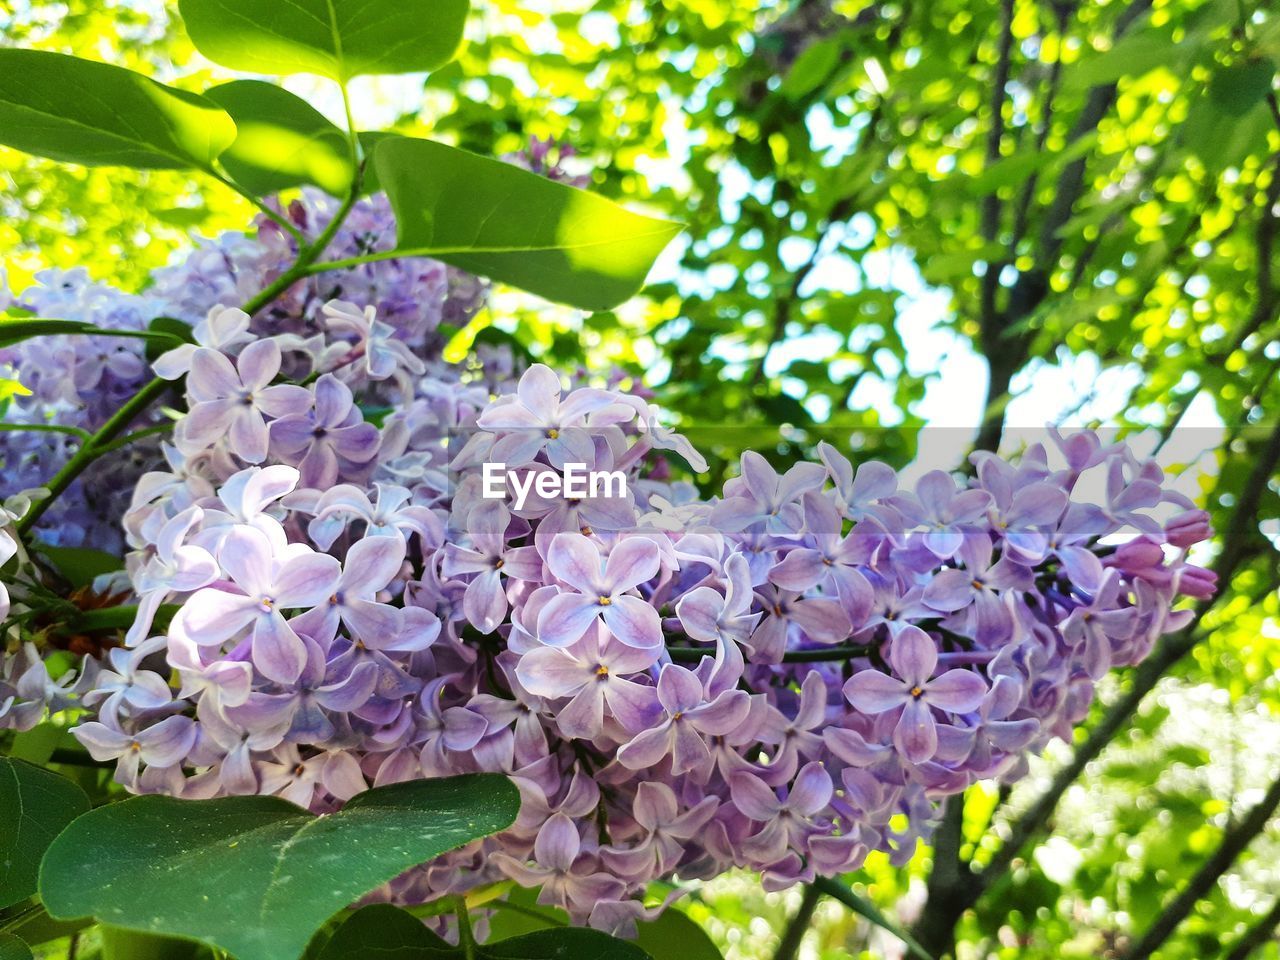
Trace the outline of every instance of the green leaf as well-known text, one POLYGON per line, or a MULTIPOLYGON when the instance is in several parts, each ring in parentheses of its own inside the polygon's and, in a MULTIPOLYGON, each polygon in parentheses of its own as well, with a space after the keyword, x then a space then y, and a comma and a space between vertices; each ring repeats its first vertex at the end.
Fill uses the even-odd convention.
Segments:
POLYGON ((655 960, 723 960, 723 956, 704 929, 680 910, 669 906, 655 920, 638 923, 636 943, 655 960))
MULTIPOLYGON (((91 335, 149 339, 172 346, 182 343, 183 339, 170 332, 158 329, 138 330, 125 330, 99 327, 84 321, 31 317, 18 318, 10 317, 0 317, 0 348, 8 347, 25 340, 39 336, 74 335, 91 335)), ((191 328, 187 325, 188 337, 191 328)))
POLYGON ((1113 83, 1127 76, 1140 76, 1159 67, 1173 68, 1182 53, 1168 36, 1147 31, 1125 36, 1106 52, 1067 67, 1062 89, 1067 92, 1081 92, 1093 86, 1113 83))
POLYGON ((607 935, 598 931, 584 928, 564 927, 537 931, 519 937, 483 945, 478 948, 479 957, 505 960, 649 960, 648 955, 639 946, 607 935))
POLYGON ((316 956, 315 960, 354 960, 361 957, 379 960, 412 960, 423 957, 425 950, 450 951, 456 949, 426 928, 420 920, 404 910, 389 904, 374 904, 358 910, 342 923, 316 956))
POLYGON ((42 856, 61 830, 89 808, 88 798, 78 786, 57 774, 18 760, 0 757, 0 810, 5 812, 0 818, 0 876, 0 909, 22 901, 36 892, 38 871, 42 856))
POLYGON ((120 557, 96 549, 79 547, 57 547, 39 543, 34 548, 36 552, 46 558, 72 586, 78 588, 90 585, 97 576, 123 569, 123 564, 120 557))
POLYGON ((407 255, 431 256, 477 274, 490 277, 550 299, 586 309, 606 309, 623 302, 639 290, 655 258, 682 229, 681 225, 636 214, 610 201, 495 160, 423 139, 393 138, 378 144, 374 159, 377 174, 392 203, 398 226, 398 249, 407 255))
POLYGON ((780 87, 780 92, 788 99, 794 101, 799 100, 811 93, 827 80, 839 64, 845 45, 841 37, 832 37, 809 45, 794 61, 780 87))
MULTIPOLYGON (((340 926, 316 956, 316 960, 465 960, 463 950, 447 943, 425 927, 421 921, 406 911, 390 905, 375 905, 358 910, 340 926)), ((477 960, 650 960, 648 954, 638 946, 594 930, 581 928, 557 927, 527 933, 511 938, 478 945, 474 954, 477 960)))
POLYGON ((102 947, 101 960, 209 960, 210 952, 207 947, 189 940, 144 933, 103 925, 102 930, 102 947))
POLYGON ((26 943, 17 937, 7 933, 0 933, 0 960, 32 960, 33 955, 26 943))
POLYGON ((179 9, 193 43, 201 53, 219 64, 241 70, 272 75, 316 73, 343 82, 357 75, 424 72, 436 69, 452 59, 461 40, 469 5, 466 0, 293 0, 287 3, 258 0, 180 0, 179 9))
POLYGON ((147 169, 205 169, 235 139, 235 124, 219 106, 197 95, 162 85, 140 74, 119 67, 51 52, 10 48, 0 50, 0 143, 54 160, 89 165, 116 165, 147 169))
POLYGON ((409 868, 512 824, 519 807, 519 793, 507 778, 489 773, 395 784, 360 794, 338 812, 318 818, 279 798, 252 796, 193 801, 157 796, 136 797, 93 810, 61 834, 44 857, 39 890, 49 913, 61 919, 91 915, 114 926, 186 937, 223 948, 241 960, 287 960, 300 954, 316 929, 341 908, 409 868))
POLYGON ((1234 117, 1243 117, 1270 92, 1276 67, 1269 59, 1259 58, 1216 70, 1210 79, 1208 86, 1209 97, 1217 107, 1234 117))
POLYGON ((237 183, 260 196, 305 184, 312 184, 335 196, 346 195, 354 174, 349 144, 343 132, 304 100, 274 84, 256 80, 237 80, 207 90, 204 95, 224 108, 236 123, 237 139, 219 158, 220 163, 237 183))

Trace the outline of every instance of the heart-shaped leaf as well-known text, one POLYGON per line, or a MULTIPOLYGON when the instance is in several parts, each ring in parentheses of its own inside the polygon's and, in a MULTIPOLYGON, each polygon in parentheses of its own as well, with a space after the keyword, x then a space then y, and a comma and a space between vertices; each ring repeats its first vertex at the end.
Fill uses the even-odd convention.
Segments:
POLYGON ((194 801, 144 795, 94 810, 62 833, 47 852, 40 872, 40 894, 52 916, 66 918, 90 915, 115 926, 191 938, 223 948, 241 960, 288 960, 300 954, 316 929, 338 910, 409 868, 512 824, 519 807, 519 793, 508 779, 491 773, 400 783, 362 793, 333 815, 316 817, 277 797, 239 797, 194 801))
POLYGON ((460 44, 469 6, 467 0, 290 0, 286 3, 257 0, 180 0, 179 9, 193 43, 202 54, 222 65, 246 71, 276 75, 312 73, 343 81, 363 74, 392 74, 431 71, 451 60, 460 44))
POLYGON ((683 228, 679 224, 635 214, 606 199, 501 162, 428 140, 398 137, 379 142, 374 158, 378 179, 390 198, 397 220, 398 248, 407 255, 427 255, 551 299, 587 309, 609 309, 637 293, 656 257, 683 228))
MULTIPOLYGON (((442 940, 408 912, 388 905, 377 905, 360 909, 340 926, 318 954, 316 960, 463 960, 465 951, 442 940)), ((475 960, 650 960, 644 949, 590 928, 556 927, 475 946, 475 960)))
POLYGON ((235 138, 235 125, 226 111, 198 95, 168 87, 127 69, 57 53, 11 48, 0 50, 0 143, 40 156, 85 165, 116 165, 148 169, 205 169, 235 138))
POLYGON ((237 140, 218 158, 221 165, 240 185, 261 196, 304 184, 314 184, 332 195, 345 195, 355 174, 348 142, 342 131, 305 101, 277 85, 257 80, 237 80, 204 91, 207 97, 224 108, 236 122, 237 140))
POLYGON ((0 758, 0 809, 5 813, 0 818, 0 897, 0 908, 14 904, 34 894, 37 888, 37 876, 42 856, 60 831, 89 808, 88 798, 77 785, 55 773, 19 760, 0 758))

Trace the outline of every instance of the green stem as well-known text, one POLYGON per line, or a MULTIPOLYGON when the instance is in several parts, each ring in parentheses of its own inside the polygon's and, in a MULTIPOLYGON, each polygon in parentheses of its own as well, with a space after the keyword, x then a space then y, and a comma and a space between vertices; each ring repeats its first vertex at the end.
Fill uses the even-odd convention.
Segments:
POLYGON ((210 167, 206 172, 214 179, 253 204, 257 209, 291 235, 301 244, 305 242, 305 238, 300 229, 251 192, 236 183, 226 175, 210 167))
POLYGON ((457 897, 455 905, 455 913, 458 924, 459 946, 463 953, 464 960, 476 960, 477 954, 476 943, 464 897, 457 897))
MULTIPOLYGON (((157 377, 146 384, 105 423, 58 472, 47 485, 49 496, 32 504, 29 512, 15 525, 19 534, 26 534, 58 496, 62 494, 89 464, 114 448, 111 443, 156 399, 173 386, 171 382, 157 377)), ((358 198, 361 177, 357 173, 347 197, 326 228, 313 244, 302 246, 294 264, 264 290, 241 307, 246 314, 253 315, 275 299, 299 279, 319 271, 311 268, 315 259, 322 253, 338 230, 358 198)))
POLYGON ((171 431, 175 425, 171 422, 167 422, 132 432, 107 445, 100 448, 100 455, 105 454, 129 445, 148 436, 167 433, 171 431))
POLYGON ((89 440, 93 434, 79 427, 51 424, 0 423, 0 432, 21 431, 51 432, 71 435, 85 441, 89 440))
POLYGON ((63 493, 86 467, 105 452, 102 448, 121 433, 155 400, 173 386, 171 382, 158 377, 145 384, 133 397, 117 410, 99 430, 91 436, 46 485, 49 492, 48 497, 34 502, 26 514, 15 526, 19 534, 26 534, 44 513, 55 499, 63 493))

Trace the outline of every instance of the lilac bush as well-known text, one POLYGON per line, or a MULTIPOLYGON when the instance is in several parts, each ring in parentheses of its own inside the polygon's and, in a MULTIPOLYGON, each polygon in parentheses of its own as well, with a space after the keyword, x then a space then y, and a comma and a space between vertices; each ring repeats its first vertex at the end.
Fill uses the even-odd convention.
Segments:
MULTIPOLYGON (((501 771, 519 784, 524 806, 515 826, 402 876, 374 896, 412 904, 513 879, 586 924, 623 932, 647 914, 641 897, 654 879, 710 878, 734 866, 759 871, 770 889, 855 869, 873 849, 903 864, 930 833, 939 801, 984 778, 1016 779, 1051 737, 1069 738, 1107 671, 1141 661, 1157 638, 1186 622, 1178 599, 1210 595, 1214 578, 1186 557, 1209 533, 1205 514, 1166 486, 1159 466, 1086 432, 1027 447, 1014 461, 978 453, 967 476, 932 470, 909 486, 886 464, 852 461, 829 444, 782 473, 751 451, 719 495, 700 500, 670 476, 680 460, 695 473, 706 464, 644 396, 488 351, 461 365, 444 362, 442 324, 464 321, 480 307, 484 284, 431 260, 386 260, 303 280, 252 318, 235 306, 282 271, 296 250, 289 235, 264 219, 253 237, 233 233, 201 244, 184 262, 160 271, 145 297, 128 297, 76 274, 48 274, 18 301, 32 309, 137 331, 155 314, 191 322, 194 342, 165 352, 151 366, 184 391, 177 410, 152 414, 142 437, 101 461, 44 515, 36 531, 43 541, 127 551, 128 586, 138 605, 124 645, 54 682, 33 645, 6 656, 0 680, 0 724, 21 728, 73 703, 93 714, 74 733, 128 790, 191 798, 274 793, 319 813, 372 786, 463 772, 501 771), (572 463, 625 476, 621 494, 548 495, 538 481, 572 463), (500 462, 531 495, 521 504, 484 497, 480 466, 500 462), (1102 503, 1081 494, 1099 476, 1102 503)), ((10 412, 24 420, 90 431, 148 376, 142 341, 68 337, 28 341, 0 352, 33 389, 10 412)), ((36 487, 69 456, 75 432, 2 433, 5 493, 36 487)), ((384 199, 361 200, 336 236, 338 252, 384 249, 394 231, 384 199)), ((333 201, 311 192, 285 212, 310 237, 327 225, 333 201)), ((0 531, 0 561, 18 547, 0 531)))

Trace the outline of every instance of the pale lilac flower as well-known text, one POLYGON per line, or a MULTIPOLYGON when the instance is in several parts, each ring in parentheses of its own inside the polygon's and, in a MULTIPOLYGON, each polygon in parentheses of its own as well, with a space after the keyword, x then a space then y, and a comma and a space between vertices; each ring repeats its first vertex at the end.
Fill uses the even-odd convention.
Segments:
POLYGON ((547 564, 553 574, 577 592, 560 593, 543 608, 538 621, 539 640, 552 646, 562 647, 574 643, 597 619, 602 620, 612 634, 625 645, 643 649, 657 648, 662 642, 661 626, 657 611, 642 599, 629 593, 635 587, 653 578, 659 570, 659 552, 654 542, 640 536, 619 541, 605 560, 592 540, 579 534, 563 533, 557 535, 548 551, 547 564))
POLYGON ((156 537, 154 554, 134 577, 134 585, 140 599, 137 614, 126 635, 126 643, 131 646, 141 643, 149 632, 156 612, 161 604, 173 593, 189 593, 207 585, 219 576, 219 568, 212 555, 202 547, 184 543, 189 531, 203 520, 203 510, 193 505, 166 522, 156 537))
POLYGON ((158 376, 168 380, 176 380, 189 373, 196 352, 200 347, 209 348, 229 356, 234 355, 240 349, 256 340, 256 336, 250 332, 250 317, 240 309, 218 305, 211 308, 205 317, 195 324, 192 330, 194 343, 184 343, 162 354, 153 364, 153 369, 158 376))
POLYGON ((311 488, 328 489, 336 483, 342 464, 360 465, 367 463, 376 455, 380 438, 376 426, 364 422, 361 412, 355 407, 351 389, 329 373, 315 383, 315 409, 309 413, 289 415, 274 421, 270 426, 270 439, 275 448, 292 460, 299 469, 302 485, 311 488))
POLYGON ((737 532, 760 523, 768 533, 778 535, 793 535, 801 530, 804 522, 803 513, 798 501, 804 494, 819 487, 826 478, 826 472, 819 464, 797 463, 780 476, 762 455, 749 451, 741 457, 741 476, 725 488, 734 492, 714 508, 711 519, 715 528, 728 532, 737 532))
POLYGON ((404 628, 404 614, 401 609, 377 600, 380 591, 384 591, 400 573, 406 554, 405 542, 399 535, 365 538, 353 544, 347 553, 340 577, 328 597, 293 619, 290 626, 326 646, 334 640, 340 624, 345 625, 352 640, 377 646, 398 639, 404 628))
POLYGON ((626 888, 621 880, 595 870, 580 856, 583 852, 581 836, 575 823, 561 812, 550 817, 538 832, 533 851, 535 864, 531 866, 521 863, 506 855, 498 854, 494 858, 504 873, 523 886, 540 888, 538 902, 545 905, 574 906, 588 910, 600 901, 618 899, 626 888))
POLYGON ((893 498, 893 504, 913 523, 924 528, 923 542, 928 549, 940 559, 948 559, 958 551, 963 541, 965 528, 974 523, 986 510, 992 499, 986 491, 973 489, 960 491, 954 479, 944 471, 934 470, 921 477, 916 486, 914 495, 903 493, 893 498))
POLYGON ((371 305, 361 308, 352 303, 332 299, 324 305, 323 312, 326 324, 331 331, 354 335, 357 339, 351 353, 357 358, 363 356, 363 372, 372 380, 387 380, 402 371, 412 375, 420 375, 427 370, 422 360, 414 355, 407 344, 396 336, 398 330, 390 324, 378 319, 376 308, 371 305))
POLYGON ((142 764, 165 768, 178 764, 194 746, 196 738, 196 727, 190 718, 183 716, 170 716, 135 733, 126 732, 108 718, 107 722, 89 721, 74 728, 74 734, 94 759, 99 761, 118 760, 117 779, 124 784, 135 784, 142 764))
POLYGON ((591 740, 603 731, 606 709, 624 730, 635 732, 645 728, 655 711, 657 700, 654 688, 627 678, 650 668, 659 656, 659 649, 629 646, 610 636, 601 637, 601 628, 596 628, 566 647, 541 647, 524 653, 517 668, 517 675, 525 688, 537 696, 556 699, 569 698, 569 702, 555 713, 555 723, 564 736, 591 740))
POLYGON ((188 599, 175 618, 172 630, 201 646, 218 646, 252 626, 251 654, 254 665, 265 677, 285 684, 297 681, 307 661, 303 643, 283 616, 282 610, 313 608, 329 597, 340 580, 341 568, 337 559, 303 549, 277 554, 267 536, 255 527, 237 526, 224 538, 217 560, 232 579, 238 592, 210 586, 198 591, 188 599))
POLYGON ((511 515, 501 501, 489 500, 478 503, 467 514, 466 533, 471 545, 466 547, 453 543, 446 544, 441 570, 446 577, 476 575, 468 582, 463 601, 463 611, 469 621, 482 633, 492 633, 507 615, 508 603, 502 580, 509 577, 530 581, 540 579, 543 563, 534 546, 508 547, 505 538, 511 515))
POLYGON ((709 736, 723 736, 745 721, 749 708, 748 694, 740 690, 726 690, 713 699, 707 699, 702 683, 694 673, 669 662, 662 668, 657 685, 657 698, 666 715, 658 725, 638 734, 618 750, 618 761, 631 770, 652 769, 668 756, 672 759, 672 775, 692 773, 697 781, 704 782, 709 777, 713 763, 705 738, 709 736))
POLYGON ((749 819, 763 823, 763 827, 743 842, 743 849, 760 864, 767 865, 783 858, 789 850, 805 849, 807 838, 816 829, 826 829, 816 818, 827 805, 833 793, 833 786, 830 776, 819 762, 811 762, 801 770, 785 799, 780 799, 775 791, 758 777, 747 771, 736 772, 731 779, 731 795, 734 805, 749 819))
POLYGON ((933 678, 939 655, 935 643, 924 631, 916 627, 906 627, 895 636, 890 646, 889 661, 897 678, 870 668, 857 673, 844 684, 845 695, 853 706, 870 714, 877 714, 901 708, 901 714, 894 730, 894 745, 911 763, 922 763, 932 758, 938 749, 938 735, 933 708, 952 713, 965 713, 978 709, 987 688, 979 674, 960 669, 953 669, 933 678))
POLYGON ((179 431, 179 447, 188 452, 194 452, 226 436, 231 451, 248 463, 261 463, 268 454, 269 434, 266 419, 302 413, 311 406, 311 394, 306 388, 286 384, 270 385, 280 368, 281 356, 277 344, 271 340, 259 340, 243 349, 234 367, 225 355, 209 348, 198 348, 194 355, 187 385, 193 404, 179 431))

